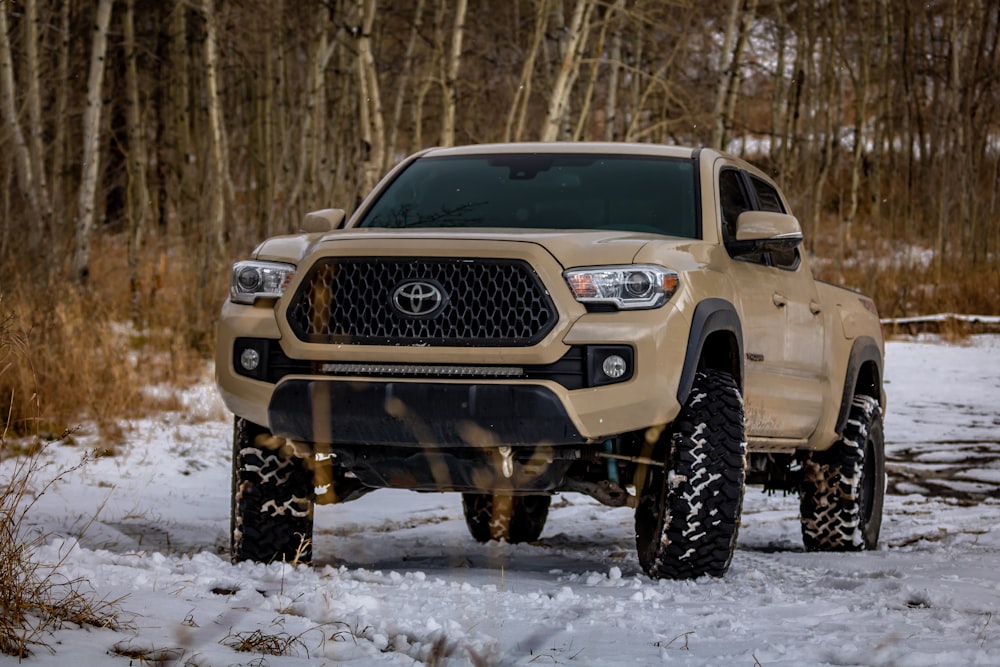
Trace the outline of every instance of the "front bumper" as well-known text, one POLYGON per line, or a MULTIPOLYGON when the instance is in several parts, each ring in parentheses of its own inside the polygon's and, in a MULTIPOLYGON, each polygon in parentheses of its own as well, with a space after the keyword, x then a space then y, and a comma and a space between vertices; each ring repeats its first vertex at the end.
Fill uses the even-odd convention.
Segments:
POLYGON ((555 393, 543 386, 523 384, 518 385, 415 382, 386 382, 350 383, 331 380, 290 379, 279 384, 272 395, 268 410, 268 422, 274 435, 301 442, 337 444, 444 446, 465 445, 478 447, 581 444, 587 440, 575 426, 555 393))

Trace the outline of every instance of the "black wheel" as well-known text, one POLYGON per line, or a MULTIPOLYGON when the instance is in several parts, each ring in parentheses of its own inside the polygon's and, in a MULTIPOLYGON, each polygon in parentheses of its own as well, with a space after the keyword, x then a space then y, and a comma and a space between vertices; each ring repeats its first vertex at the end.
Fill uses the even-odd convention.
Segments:
POLYGON ((705 575, 720 577, 728 570, 735 548, 745 486, 746 462, 743 404, 739 390, 731 374, 709 370, 697 373, 689 396, 672 426, 664 431, 656 455, 665 461, 665 468, 650 467, 640 490, 635 516, 637 550, 640 563, 646 573, 653 578, 689 579, 705 575))
POLYGON ((520 496, 464 493, 463 498, 463 508, 467 525, 473 538, 480 542, 486 542, 492 540, 504 540, 512 544, 537 541, 545 525, 551 501, 551 495, 534 495, 520 496))
POLYGON ((876 548, 879 538, 885 489, 885 457, 881 410, 877 400, 868 396, 856 396, 853 400, 847 423, 841 438, 829 450, 810 453, 803 462, 803 477, 800 489, 800 510, 804 545, 808 550, 827 551, 858 551, 876 548))
POLYGON ((231 517, 231 557, 234 562, 249 560, 267 563, 274 561, 306 563, 311 561, 314 489, 312 472, 307 468, 303 459, 296 457, 283 439, 275 438, 264 428, 237 416, 234 425, 233 474, 231 517))

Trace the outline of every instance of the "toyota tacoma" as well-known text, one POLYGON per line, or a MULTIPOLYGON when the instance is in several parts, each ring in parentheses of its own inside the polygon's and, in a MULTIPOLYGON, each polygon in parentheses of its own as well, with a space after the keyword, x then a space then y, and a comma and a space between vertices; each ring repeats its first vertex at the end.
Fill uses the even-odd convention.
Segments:
POLYGON ((350 501, 379 488, 460 492, 468 530, 476 541, 535 542, 543 531, 553 494, 578 491, 608 506, 633 507, 638 561, 649 577, 678 579, 724 575, 733 557, 746 484, 799 494, 803 543, 808 550, 863 550, 877 545, 885 485, 882 415, 884 341, 874 303, 862 294, 815 280, 802 247, 802 230, 785 197, 766 173, 735 157, 708 149, 610 143, 521 143, 429 149, 407 158, 391 170, 348 219, 343 209, 324 209, 305 215, 300 233, 268 239, 232 268, 230 290, 219 323, 216 370, 221 395, 234 416, 231 548, 233 560, 309 562, 315 505, 350 501))

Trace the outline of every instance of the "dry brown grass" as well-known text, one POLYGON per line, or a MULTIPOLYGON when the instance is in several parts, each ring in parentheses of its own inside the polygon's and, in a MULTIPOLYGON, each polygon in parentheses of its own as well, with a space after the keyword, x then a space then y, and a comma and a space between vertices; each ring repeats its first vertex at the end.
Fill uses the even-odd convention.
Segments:
MULTIPOLYGON (((9 417, 0 433, 0 461, 6 465, 0 480, 0 652, 21 658, 29 656, 33 648, 47 647, 46 634, 66 624, 120 629, 125 626, 118 600, 98 599, 82 579, 67 579, 61 572, 68 552, 57 563, 40 563, 36 557, 38 549, 47 536, 33 533, 25 521, 35 504, 61 478, 86 463, 86 457, 75 467, 62 472, 36 489, 46 444, 12 456, 7 437, 9 417)), ((23 333, 6 325, 0 332, 0 381, 13 369, 32 366, 21 359, 28 355, 23 333)), ((38 424, 30 414, 21 418, 24 424, 38 424)))
POLYGON ((153 250, 143 260, 134 300, 121 245, 106 239, 98 243, 94 268, 86 288, 77 287, 55 275, 40 276, 28 266, 23 272, 5 266, 0 289, 0 359, 0 395, 7 399, 3 425, 9 434, 39 433, 49 438, 82 421, 94 421, 111 447, 121 436, 117 424, 120 419, 170 407, 170 403, 144 395, 143 387, 161 382, 184 387, 198 376, 213 345, 211 316, 187 306, 193 297, 185 292, 185 281, 191 273, 182 261, 169 262, 153 250))
POLYGON ((868 225, 854 224, 850 238, 840 238, 837 224, 830 218, 823 223, 823 233, 811 242, 812 267, 817 278, 861 290, 873 298, 883 319, 949 313, 985 315, 1000 315, 1000 262, 982 260, 978 266, 972 266, 966 258, 950 255, 938 259, 929 244, 917 241, 909 242, 889 237, 868 225))
POLYGON ((247 632, 232 632, 220 641, 220 643, 238 652, 275 656, 297 656, 301 650, 308 658, 308 650, 302 639, 303 634, 293 635, 283 631, 272 633, 268 633, 258 629, 247 632))

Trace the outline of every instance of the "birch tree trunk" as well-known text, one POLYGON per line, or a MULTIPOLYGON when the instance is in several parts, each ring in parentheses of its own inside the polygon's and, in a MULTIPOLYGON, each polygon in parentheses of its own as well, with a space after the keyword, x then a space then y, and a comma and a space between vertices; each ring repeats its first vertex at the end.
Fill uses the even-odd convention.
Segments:
POLYGON ((622 69, 622 23, 618 12, 615 12, 615 24, 612 36, 610 58, 610 66, 611 70, 608 78, 604 114, 604 139, 611 142, 619 137, 618 128, 620 124, 618 116, 618 90, 620 73, 622 69))
POLYGON ((579 141, 586 137, 587 128, 590 123, 590 110, 596 86, 608 31, 613 23, 618 12, 624 5, 624 0, 616 0, 614 5, 607 7, 604 18, 601 23, 601 27, 597 43, 592 60, 588 81, 576 126, 571 136, 572 141, 579 141))
POLYGON ((100 164, 100 131, 102 108, 102 93, 108 29, 112 8, 112 0, 99 0, 94 24, 87 90, 87 103, 83 117, 83 147, 81 179, 78 200, 78 210, 75 227, 75 243, 71 266, 71 273, 76 283, 85 284, 89 276, 91 239, 94 223, 95 198, 100 164))
POLYGON ((386 157, 387 163, 394 161, 398 147, 398 137, 402 122, 404 103, 409 98, 409 85, 413 72, 416 50, 423 22, 424 0, 417 0, 408 40, 402 63, 400 79, 396 87, 396 94, 390 123, 386 157))
POLYGON ((229 186, 229 171, 225 132, 218 86, 217 40, 216 25, 212 0, 203 0, 202 10, 205 19, 204 70, 208 112, 211 168, 212 174, 209 220, 209 227, 213 243, 219 256, 224 256, 226 225, 226 197, 229 186))
POLYGON ((515 91, 506 123, 504 135, 504 141, 517 141, 522 139, 524 135, 526 117, 532 90, 532 84, 535 64, 544 39, 547 28, 549 15, 548 4, 549 0, 537 0, 534 31, 531 45, 525 58, 522 68, 519 85, 515 91))
POLYGON ((467 7, 467 0, 457 0, 454 10, 455 15, 452 32, 451 47, 448 56, 443 90, 444 98, 444 110, 441 140, 442 146, 453 146, 455 142, 455 135, 457 100, 457 82, 460 63, 465 19, 467 7))
POLYGON ((311 40, 309 51, 309 70, 301 108, 303 110, 298 154, 299 160, 296 172, 296 179, 288 200, 288 205, 295 207, 305 187, 308 197, 316 196, 310 187, 316 180, 317 158, 321 143, 323 118, 325 114, 325 103, 326 69, 336 45, 329 42, 327 27, 329 11, 324 5, 318 5, 318 14, 315 21, 320 28, 318 39, 311 40))
POLYGON ((784 162, 783 158, 790 138, 784 132, 783 112, 787 112, 787 107, 781 103, 787 98, 787 87, 785 75, 786 63, 786 44, 788 40, 788 27, 785 13, 782 8, 778 8, 775 14, 774 48, 776 52, 776 59, 775 72, 772 80, 774 88, 771 103, 771 140, 769 151, 771 162, 775 171, 779 174, 784 174, 784 162))
POLYGON ((554 141, 559 138, 568 107, 573 85, 578 75, 583 53, 589 32, 588 23, 594 0, 577 0, 568 30, 565 52, 549 98, 549 104, 541 135, 541 141, 554 141))
POLYGON ((729 80, 732 75, 734 64, 734 47, 739 19, 739 13, 742 0, 730 0, 729 9, 727 13, 722 48, 720 52, 719 79, 716 89, 712 113, 713 130, 710 142, 711 148, 722 149, 725 133, 725 123, 724 112, 726 105, 726 98, 729 88, 729 80))
POLYGON ((357 62, 359 81, 362 93, 361 102, 363 153, 362 180, 360 184, 361 196, 367 195, 374 187, 381 175, 385 158, 385 136, 383 115, 380 96, 380 90, 372 43, 372 37, 376 8, 376 0, 357 0, 361 18, 360 33, 358 37, 358 51, 357 62))
POLYGON ((756 12, 757 0, 732 0, 727 20, 720 66, 721 74, 716 93, 715 103, 713 107, 713 127, 711 146, 718 149, 724 149, 728 138, 727 133, 732 122, 741 78, 742 54, 751 25, 756 12))
MULTIPOLYGON (((37 221, 41 220, 41 204, 34 177, 35 172, 27 142, 17 114, 14 69, 8 33, 7 2, 0 2, 0 98, 2 102, 4 123, 13 145, 13 159, 19 188, 23 196, 27 201, 32 215, 37 221)), ((35 250, 41 241, 41 230, 39 225, 31 224, 28 229, 30 249, 35 250)))

